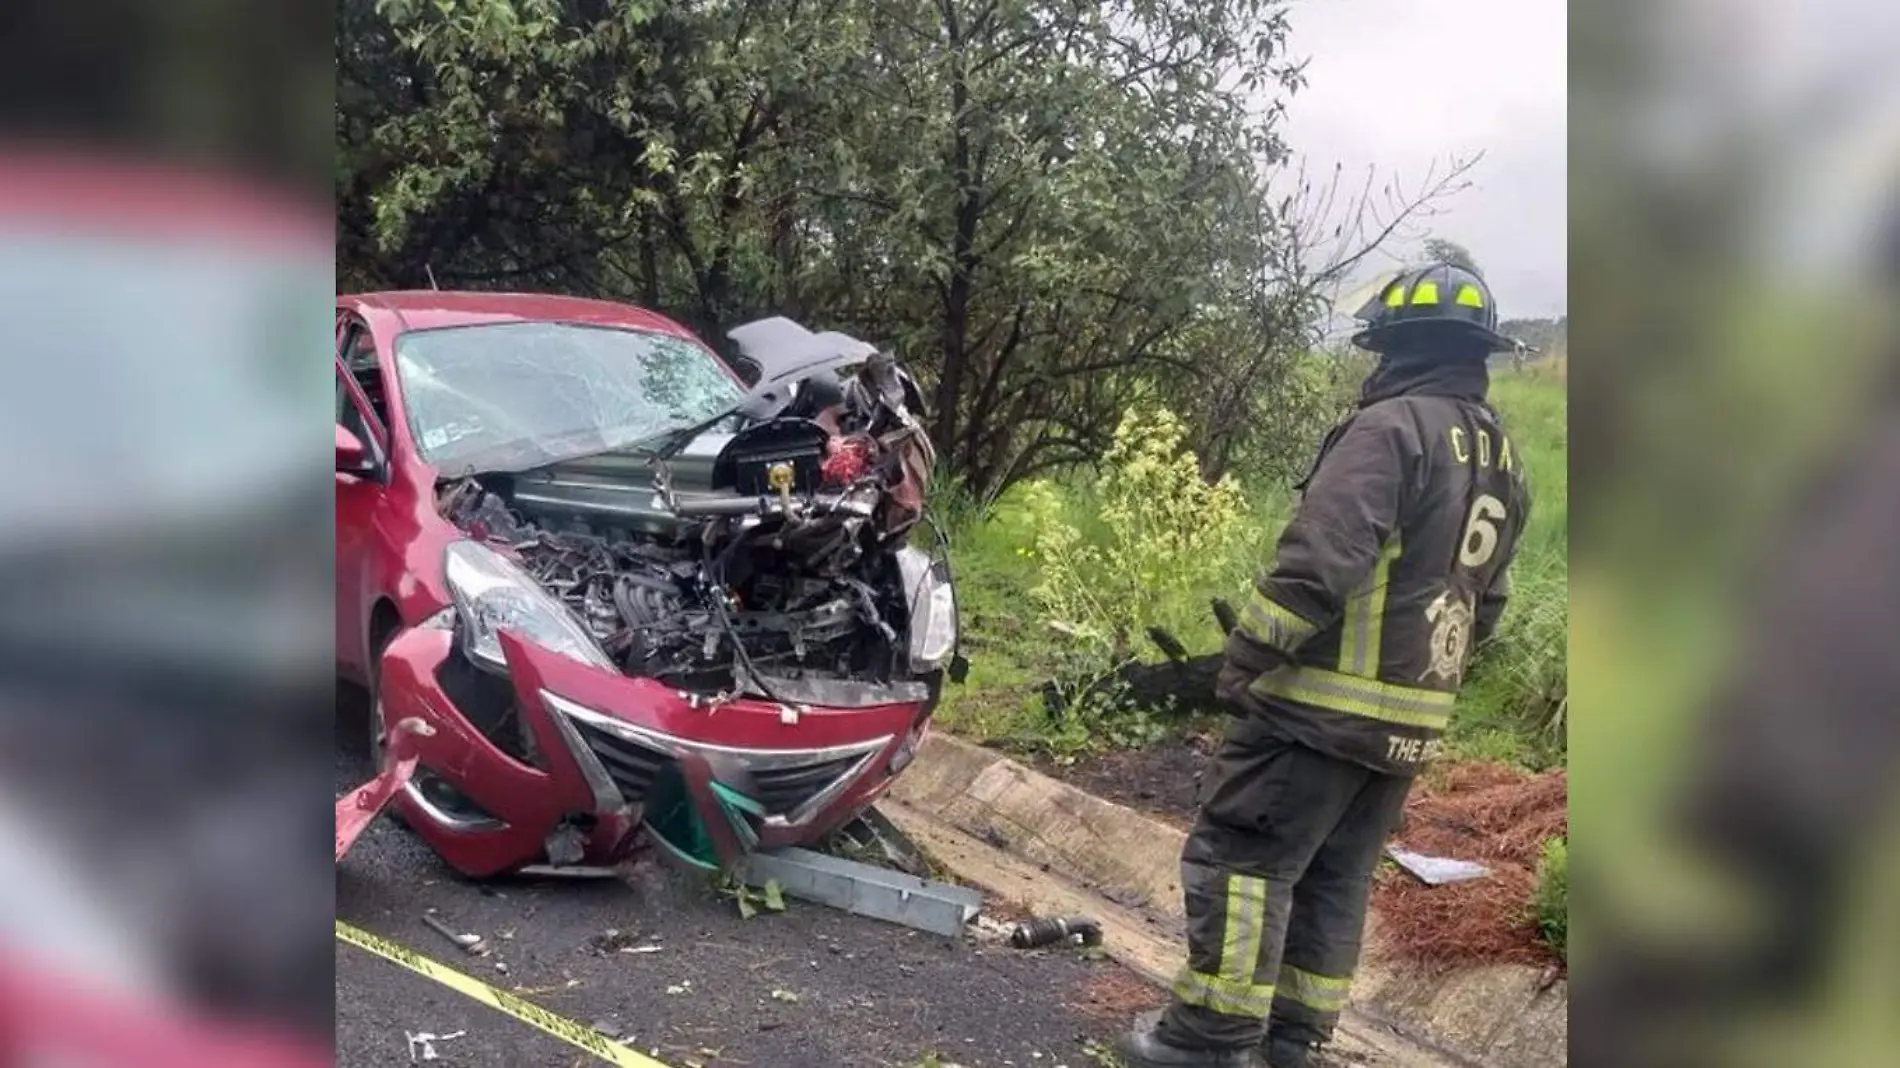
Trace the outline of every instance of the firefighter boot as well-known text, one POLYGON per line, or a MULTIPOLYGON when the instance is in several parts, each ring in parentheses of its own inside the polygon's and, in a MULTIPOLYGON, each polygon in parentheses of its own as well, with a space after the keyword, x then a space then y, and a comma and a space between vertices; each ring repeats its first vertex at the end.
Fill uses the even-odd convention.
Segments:
POLYGON ((1338 1062, 1323 1055, 1320 1046, 1303 1038, 1287 1035, 1270 1035, 1263 1047, 1266 1068, 1335 1068, 1338 1062))
POLYGON ((1130 1068, 1258 1068, 1260 1063, 1250 1048, 1191 1048, 1175 1046, 1163 1041, 1154 1029, 1140 1029, 1125 1037, 1121 1044, 1121 1053, 1130 1068))

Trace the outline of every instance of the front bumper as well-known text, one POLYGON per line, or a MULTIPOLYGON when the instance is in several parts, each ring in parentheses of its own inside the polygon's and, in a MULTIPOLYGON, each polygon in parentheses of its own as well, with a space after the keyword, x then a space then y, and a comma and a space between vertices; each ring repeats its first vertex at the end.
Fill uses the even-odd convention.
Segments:
POLYGON ((527 762, 501 749, 458 708, 441 682, 441 669, 459 655, 449 630, 418 627, 399 636, 386 651, 381 673, 385 724, 415 716, 435 730, 415 742, 419 773, 393 804, 451 867, 476 878, 549 861, 549 839, 558 833, 579 836, 583 864, 607 865, 625 858, 645 833, 676 857, 702 866, 732 862, 751 850, 815 844, 874 802, 908 761, 925 729, 933 702, 906 701, 857 707, 790 706, 747 697, 716 705, 658 682, 595 668, 505 635, 501 636, 518 713, 533 738, 532 755, 527 762), (432 802, 427 788, 432 778, 459 795, 453 808, 432 802))

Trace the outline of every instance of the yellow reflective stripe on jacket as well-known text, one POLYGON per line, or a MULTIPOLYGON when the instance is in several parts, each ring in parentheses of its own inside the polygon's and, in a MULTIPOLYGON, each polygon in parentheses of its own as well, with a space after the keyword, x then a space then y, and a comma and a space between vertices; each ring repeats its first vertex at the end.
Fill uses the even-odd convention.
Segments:
POLYGON ((1279 977, 1278 995, 1322 1012, 1337 1012, 1342 1010, 1347 1002, 1352 981, 1350 977, 1335 977, 1323 976, 1283 964, 1279 977))
POLYGON ((1239 625, 1243 632, 1260 643, 1290 653, 1318 630, 1317 626, 1263 595, 1257 589, 1239 625))
POLYGON ((1339 672, 1371 678, 1377 676, 1380 665, 1383 627, 1392 563, 1403 553, 1399 533, 1395 530, 1382 550, 1371 574, 1347 599, 1342 625, 1338 666, 1339 672))
POLYGON ((1249 691, 1262 698, 1278 698, 1316 707, 1386 722, 1443 731, 1449 723, 1456 696, 1448 692, 1401 686, 1329 671, 1305 664, 1280 668, 1256 678, 1249 691))
POLYGON ((1270 984, 1245 984, 1185 969, 1172 986, 1172 993, 1186 1004, 1205 1008, 1225 1014, 1263 1020, 1271 1014, 1274 987, 1270 984))

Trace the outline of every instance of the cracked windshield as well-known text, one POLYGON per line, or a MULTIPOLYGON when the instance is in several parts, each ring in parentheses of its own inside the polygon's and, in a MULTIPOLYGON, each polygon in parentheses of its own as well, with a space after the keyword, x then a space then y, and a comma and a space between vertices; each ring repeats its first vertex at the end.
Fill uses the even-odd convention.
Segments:
POLYGON ((713 417, 739 400, 744 391, 707 350, 684 339, 649 332, 547 323, 523 323, 418 331, 401 336, 395 350, 411 428, 424 458, 443 472, 518 471, 566 459, 630 446, 659 434, 713 417))

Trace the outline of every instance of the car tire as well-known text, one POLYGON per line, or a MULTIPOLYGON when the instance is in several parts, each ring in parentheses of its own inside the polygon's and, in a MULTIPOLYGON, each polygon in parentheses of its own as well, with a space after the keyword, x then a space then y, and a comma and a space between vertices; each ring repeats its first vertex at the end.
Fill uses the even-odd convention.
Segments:
MULTIPOLYGON (((384 653, 403 632, 404 628, 398 623, 376 640, 371 653, 368 673, 367 750, 370 758, 372 774, 381 774, 384 746, 382 740, 387 729, 381 694, 381 664, 384 653)), ((397 824, 408 825, 398 805, 392 803, 385 811, 397 824)))

